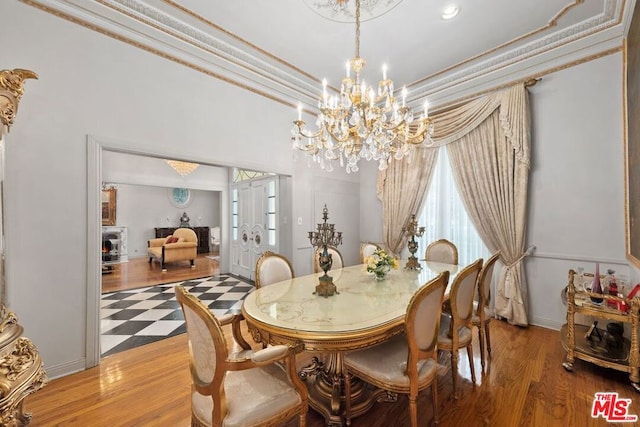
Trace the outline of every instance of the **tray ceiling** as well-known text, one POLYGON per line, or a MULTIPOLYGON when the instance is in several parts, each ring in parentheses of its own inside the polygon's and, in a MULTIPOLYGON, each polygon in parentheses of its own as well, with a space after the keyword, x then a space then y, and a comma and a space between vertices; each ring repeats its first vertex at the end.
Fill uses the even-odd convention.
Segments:
MULTIPOLYGON (((398 90, 405 83, 410 90, 409 101, 416 102, 427 97, 431 103, 441 104, 469 93, 493 86, 499 81, 513 81, 532 76, 543 70, 573 62, 619 47, 630 20, 635 0, 483 0, 453 0, 462 11, 456 18, 446 21, 441 18, 442 10, 452 2, 448 0, 402 0, 384 14, 361 23, 361 55, 368 62, 362 74, 367 82, 376 83, 381 77, 381 67, 385 62, 398 90)), ((85 26, 101 28, 102 32, 182 63, 193 68, 292 106, 300 99, 313 109, 321 89, 319 82, 325 76, 332 87, 339 87, 346 61, 355 55, 355 23, 325 19, 306 4, 327 0, 228 1, 194 0, 20 0, 85 26)))

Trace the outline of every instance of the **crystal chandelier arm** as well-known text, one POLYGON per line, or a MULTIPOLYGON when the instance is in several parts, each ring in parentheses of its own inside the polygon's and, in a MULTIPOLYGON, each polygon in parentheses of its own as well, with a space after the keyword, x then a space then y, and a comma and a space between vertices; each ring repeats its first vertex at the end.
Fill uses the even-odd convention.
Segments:
POLYGON ((294 126, 296 126, 299 134, 304 137, 307 138, 314 139, 318 137, 322 134, 322 129, 319 129, 318 131, 310 133, 305 132, 306 128, 305 126, 305 122, 301 120, 298 120, 294 121, 294 126))

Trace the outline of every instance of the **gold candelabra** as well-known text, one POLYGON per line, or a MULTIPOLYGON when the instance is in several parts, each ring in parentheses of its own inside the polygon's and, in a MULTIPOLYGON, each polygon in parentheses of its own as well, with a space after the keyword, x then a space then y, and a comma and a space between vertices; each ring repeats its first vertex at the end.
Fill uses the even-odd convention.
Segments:
POLYGON ((316 287, 314 294, 326 297, 339 293, 333 282, 333 278, 326 273, 332 267, 332 256, 328 251, 327 246, 336 246, 342 243, 342 232, 335 232, 335 224, 328 224, 328 211, 326 204, 323 209, 323 223, 317 224, 317 231, 308 231, 308 237, 313 247, 322 247, 322 251, 318 256, 319 267, 324 271, 324 275, 319 278, 319 283, 316 287))
POLYGON ((415 218, 415 214, 412 214, 410 219, 406 225, 402 229, 403 233, 409 238, 408 243, 408 249, 411 254, 405 266, 405 269, 413 270, 422 269, 415 254, 418 248, 418 242, 416 241, 416 237, 422 237, 426 228, 422 226, 420 228, 415 218))

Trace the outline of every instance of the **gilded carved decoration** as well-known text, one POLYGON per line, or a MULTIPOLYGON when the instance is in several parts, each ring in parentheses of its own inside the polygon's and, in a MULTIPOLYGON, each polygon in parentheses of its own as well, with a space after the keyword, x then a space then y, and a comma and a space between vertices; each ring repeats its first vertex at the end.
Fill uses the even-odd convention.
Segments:
POLYGON ((2 309, 3 313, 1 313, 2 317, 2 321, 0 324, 0 333, 2 333, 8 325, 18 324, 17 323, 17 316, 12 312, 7 312, 6 313, 4 304, 2 304, 2 309))
MULTIPOLYGON (((31 419, 31 415, 23 412, 23 401, 26 396, 40 389, 47 384, 48 380, 41 358, 35 345, 27 338, 22 336, 23 328, 19 325, 17 316, 6 308, 3 301, 5 282, 3 264, 4 260, 3 245, 0 244, 0 288, 0 427, 15 427, 27 425, 31 419)), ((24 69, 0 70, 0 137, 12 125, 17 113, 19 101, 24 93, 24 81, 31 78, 38 79, 37 74, 32 71, 24 69)), ((0 185, 2 180, 4 164, 4 157, 0 155, 0 185)), ((0 216, 0 239, 3 238, 2 216, 0 216)), ((0 209, 5 201, 0 191, 0 209)))
MULTIPOLYGON (((47 384, 48 380, 46 373, 42 367, 42 362, 36 347, 27 337, 21 337, 14 341, 10 349, 6 347, 0 350, 3 354, 7 350, 11 351, 0 357, 0 426, 20 426, 28 424, 31 418, 31 414, 23 412, 22 400, 28 395, 40 389, 47 384)), ((18 326, 18 332, 22 332, 22 328, 18 326)))
POLYGON ((19 102, 24 92, 23 86, 25 80, 30 78, 37 79, 38 77, 36 73, 32 71, 24 69, 16 69, 12 70, 4 70, 0 71, 0 119, 5 126, 9 129, 13 123, 18 107, 19 102))
POLYGON ((31 367, 38 354, 37 349, 33 343, 27 338, 18 339, 12 352, 4 357, 0 362, 0 375, 4 375, 4 378, 0 378, 0 398, 5 396, 11 386, 7 387, 7 383, 15 381, 22 373, 31 367))

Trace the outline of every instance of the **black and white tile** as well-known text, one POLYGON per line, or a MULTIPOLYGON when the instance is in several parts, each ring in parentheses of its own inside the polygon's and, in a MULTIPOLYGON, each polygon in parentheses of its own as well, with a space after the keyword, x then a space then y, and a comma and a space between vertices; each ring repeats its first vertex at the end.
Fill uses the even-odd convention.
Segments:
POLYGON ((103 294, 101 298, 101 356, 106 356, 186 332, 183 315, 179 304, 176 299, 174 289, 175 285, 182 285, 209 306, 215 315, 220 316, 232 311, 240 310, 243 300, 254 288, 252 284, 235 277, 227 275, 219 275, 210 277, 103 294))

